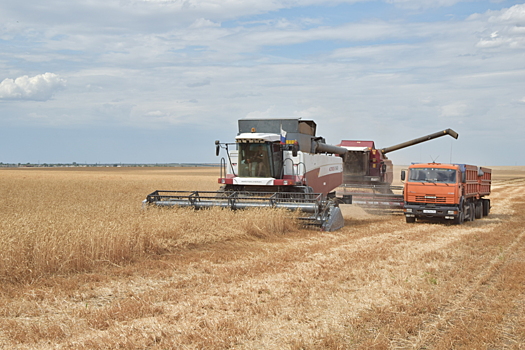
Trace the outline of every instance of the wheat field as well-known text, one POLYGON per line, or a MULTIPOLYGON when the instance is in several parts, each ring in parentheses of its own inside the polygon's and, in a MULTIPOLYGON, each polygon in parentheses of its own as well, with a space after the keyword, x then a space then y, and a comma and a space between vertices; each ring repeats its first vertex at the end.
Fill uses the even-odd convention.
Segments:
POLYGON ((461 226, 422 223, 406 225, 402 216, 373 216, 355 206, 344 206, 345 228, 331 233, 302 229, 292 213, 272 210, 229 211, 220 209, 196 211, 186 208, 142 210, 141 202, 152 190, 217 190, 218 168, 34 168, 0 169, 0 348, 19 349, 525 349, 525 274, 524 219, 525 169, 521 167, 495 168, 491 215, 461 226))

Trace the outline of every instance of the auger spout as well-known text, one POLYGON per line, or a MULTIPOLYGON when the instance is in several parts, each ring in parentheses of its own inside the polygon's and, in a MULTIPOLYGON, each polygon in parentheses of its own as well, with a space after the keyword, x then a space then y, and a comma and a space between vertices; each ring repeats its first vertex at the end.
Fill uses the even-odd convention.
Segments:
POLYGON ((449 128, 426 136, 421 137, 408 141, 392 146, 381 149, 379 150, 384 154, 401 149, 414 145, 427 141, 443 136, 448 135, 456 139, 459 137, 459 134, 453 130, 449 128))

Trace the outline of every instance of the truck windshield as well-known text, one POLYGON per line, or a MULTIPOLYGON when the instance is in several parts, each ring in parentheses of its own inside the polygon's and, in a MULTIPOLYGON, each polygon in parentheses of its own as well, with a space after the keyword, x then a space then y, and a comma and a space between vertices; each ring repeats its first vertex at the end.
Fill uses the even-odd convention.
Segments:
POLYGON ((430 168, 411 168, 408 182, 420 182, 443 183, 456 183, 456 170, 452 169, 430 168))
POLYGON ((271 177, 270 156, 270 144, 254 143, 239 143, 238 145, 239 149, 238 170, 240 177, 271 177))

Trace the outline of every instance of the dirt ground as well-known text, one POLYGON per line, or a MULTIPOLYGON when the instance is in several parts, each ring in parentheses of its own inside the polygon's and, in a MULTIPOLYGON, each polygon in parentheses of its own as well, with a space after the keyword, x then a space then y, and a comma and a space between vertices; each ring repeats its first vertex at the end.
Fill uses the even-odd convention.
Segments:
POLYGON ((59 274, 27 283, 0 286, 0 348, 13 349, 525 349, 525 167, 495 167, 489 217, 459 226, 429 223, 406 224, 402 215, 373 216, 357 206, 342 206, 345 222, 344 229, 330 233, 299 229, 284 234, 192 245, 123 265, 112 264, 87 273, 59 274))

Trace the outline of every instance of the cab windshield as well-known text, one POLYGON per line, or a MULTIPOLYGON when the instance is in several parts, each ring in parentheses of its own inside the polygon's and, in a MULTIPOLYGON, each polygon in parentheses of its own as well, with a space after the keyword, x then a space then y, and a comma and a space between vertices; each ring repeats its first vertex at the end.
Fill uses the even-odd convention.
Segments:
POLYGON ((270 156, 270 144, 252 143, 242 143, 238 144, 239 149, 238 170, 240 177, 271 177, 270 156))
POLYGON ((419 182, 442 183, 456 183, 456 170, 452 169, 430 168, 411 168, 408 182, 419 182))

